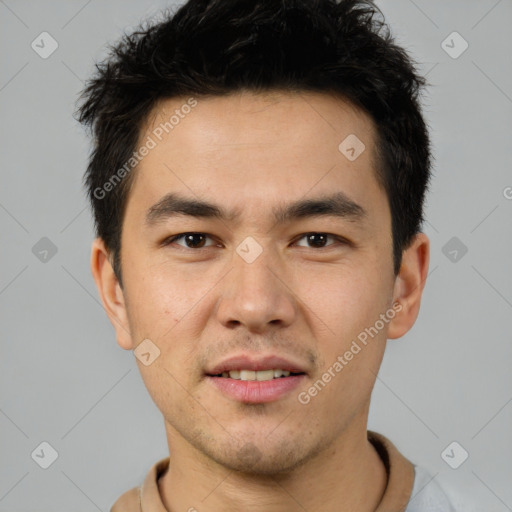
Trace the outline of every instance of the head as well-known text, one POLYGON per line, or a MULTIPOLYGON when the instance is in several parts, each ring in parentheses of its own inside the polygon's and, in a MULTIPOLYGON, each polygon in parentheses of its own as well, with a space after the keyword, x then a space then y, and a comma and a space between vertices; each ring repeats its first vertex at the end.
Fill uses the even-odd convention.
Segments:
POLYGON ((430 142, 417 98, 424 83, 404 50, 395 45, 376 8, 369 1, 193 1, 156 23, 145 25, 116 44, 84 91, 78 117, 94 133, 94 146, 85 178, 97 234, 91 258, 92 271, 121 347, 134 350, 145 339, 160 353, 148 366, 137 360, 149 392, 163 414, 171 437, 180 438, 210 460, 235 469, 265 473, 286 471, 317 455, 346 430, 364 427, 371 393, 387 339, 401 337, 415 322, 428 266, 428 240, 421 230, 424 198, 430 175, 430 142), (234 398, 213 382, 227 359, 245 355, 252 361, 281 356, 300 373, 293 390, 269 401, 234 398), (290 419, 275 427, 288 412, 290 419))

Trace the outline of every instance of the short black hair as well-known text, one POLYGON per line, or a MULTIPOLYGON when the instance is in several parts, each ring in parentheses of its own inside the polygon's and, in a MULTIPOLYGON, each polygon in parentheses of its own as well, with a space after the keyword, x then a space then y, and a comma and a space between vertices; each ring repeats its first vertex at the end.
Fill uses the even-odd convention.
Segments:
POLYGON ((204 97, 221 96, 245 90, 260 93, 271 91, 298 92, 318 92, 342 97, 369 115, 377 129, 377 179, 386 192, 392 217, 393 263, 395 276, 399 272, 403 252, 422 227, 424 198, 431 175, 431 154, 428 130, 422 115, 419 96, 427 81, 416 72, 416 64, 403 48, 396 44, 380 10, 369 0, 189 0, 173 13, 168 9, 162 11, 163 19, 151 22, 145 20, 130 34, 124 33, 117 43, 109 46, 108 56, 96 65, 95 74, 86 84, 79 99, 77 120, 89 127, 94 136, 94 144, 84 178, 95 221, 96 235, 102 238, 109 252, 116 276, 122 286, 120 258, 122 225, 127 198, 134 175, 126 166, 137 147, 143 125, 159 100, 176 97, 204 97), (120 183, 112 183, 112 178, 117 176, 120 183))

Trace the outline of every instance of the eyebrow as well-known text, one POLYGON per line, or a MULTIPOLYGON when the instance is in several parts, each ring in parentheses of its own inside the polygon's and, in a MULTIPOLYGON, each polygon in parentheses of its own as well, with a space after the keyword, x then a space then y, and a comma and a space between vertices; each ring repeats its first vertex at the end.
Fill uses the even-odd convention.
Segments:
MULTIPOLYGON (((367 216, 366 210, 341 192, 315 198, 298 200, 287 205, 275 207, 273 211, 274 220, 277 224, 282 224, 299 219, 321 216, 334 216, 360 222, 367 216)), ((239 211, 227 211, 221 206, 208 202, 182 196, 175 193, 169 193, 148 209, 145 218, 146 226, 150 227, 178 215, 184 215, 199 218, 214 218, 224 221, 233 221, 239 215, 239 211)))

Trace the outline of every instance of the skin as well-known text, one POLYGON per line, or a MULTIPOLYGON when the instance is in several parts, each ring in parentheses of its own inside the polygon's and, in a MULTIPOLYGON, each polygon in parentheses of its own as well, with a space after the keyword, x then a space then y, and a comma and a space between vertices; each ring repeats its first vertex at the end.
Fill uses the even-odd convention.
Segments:
MULTIPOLYGON (((90 266, 106 311, 115 329, 119 346, 132 351, 143 339, 149 339, 160 349, 160 355, 149 367, 136 360, 150 395, 163 415, 171 457, 168 471, 159 480, 160 493, 167 510, 243 511, 374 511, 387 485, 383 463, 366 437, 370 397, 388 338, 400 338, 411 328, 417 317, 429 262, 429 239, 420 232, 405 252, 398 277, 393 274, 391 216, 386 195, 376 179, 374 155, 375 126, 368 116, 341 99, 317 93, 287 93, 257 94, 242 92, 224 97, 199 99, 196 107, 139 163, 127 204, 122 233, 123 290, 118 284, 102 239, 94 240, 90 266), (207 381, 204 371, 234 353, 247 352, 256 355, 278 354, 300 362, 308 373, 299 389, 267 404, 246 404, 229 399, 207 381), (318 197, 339 190, 367 211, 362 221, 331 216, 310 217, 279 224, 271 217, 272 208, 300 199, 318 197), (207 219, 181 215, 169 218, 149 228, 144 225, 147 210, 169 192, 214 203, 239 214, 231 220, 207 219), (297 400, 298 393, 308 389, 347 350, 360 332, 371 326, 398 301, 402 310, 305 406, 297 400), (355 161, 349 161, 337 147, 350 134, 355 134, 367 147, 355 161), (204 248, 190 248, 183 239, 165 246, 160 243, 171 236, 189 232, 208 233, 204 248), (258 258, 249 264, 236 253, 237 246, 249 235, 263 248, 258 258), (304 233, 329 233, 346 241, 329 238, 325 247, 309 245, 304 233)), ((159 102, 141 133, 141 141, 188 99, 174 98, 159 102)))

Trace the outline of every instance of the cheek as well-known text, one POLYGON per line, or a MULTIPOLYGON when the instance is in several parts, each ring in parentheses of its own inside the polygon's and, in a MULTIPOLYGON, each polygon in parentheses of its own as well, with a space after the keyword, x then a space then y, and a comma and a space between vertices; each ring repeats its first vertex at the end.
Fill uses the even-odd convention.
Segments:
MULTIPOLYGON (((185 368, 194 368, 197 364, 197 354, 200 339, 213 307, 211 300, 214 296, 211 288, 220 278, 217 274, 211 275, 199 269, 185 272, 175 266, 159 264, 151 266, 146 265, 144 272, 136 272, 134 264, 131 279, 129 315, 134 337, 137 336, 137 343, 147 338, 154 342, 160 351, 160 355, 153 364, 160 366, 163 377, 169 377, 166 370, 175 375, 182 375, 185 368)), ((143 377, 149 367, 139 365, 143 377)), ((148 386, 158 386, 158 382, 148 382, 148 386)), ((186 378, 194 378, 195 371, 188 374, 186 378)))
POLYGON ((167 331, 180 323, 191 311, 203 291, 204 283, 196 282, 189 282, 177 271, 162 265, 150 266, 146 264, 132 265, 129 282, 131 287, 129 291, 131 316, 135 320, 137 328, 144 331, 145 336, 153 335, 157 338, 164 336, 167 331))
POLYGON ((331 300, 324 299, 325 320, 334 332, 330 337, 331 343, 325 343, 326 367, 328 368, 341 358, 343 368, 338 374, 337 382, 345 400, 370 393, 385 349, 387 328, 389 324, 380 320, 380 315, 385 313, 389 307, 388 298, 390 291, 390 284, 376 266, 370 266, 364 271, 353 271, 350 278, 340 279, 338 283, 332 283, 327 294, 331 300), (374 330, 377 321, 378 331, 374 330))
POLYGON ((168 362, 163 354, 150 365, 146 366, 139 362, 137 362, 142 379, 147 390, 153 401, 166 418, 171 418, 179 414, 180 404, 187 403, 190 408, 191 404, 188 403, 188 395, 180 384, 183 380, 182 376, 178 374, 174 368, 169 368, 168 362))
POLYGON ((297 278, 298 297, 307 305, 306 311, 314 312, 312 316, 329 328, 328 332, 337 340, 336 344, 348 342, 368 325, 372 325, 386 306, 387 294, 385 283, 379 279, 379 271, 372 267, 360 268, 348 264, 346 265, 308 272, 306 281, 303 276, 297 278))

